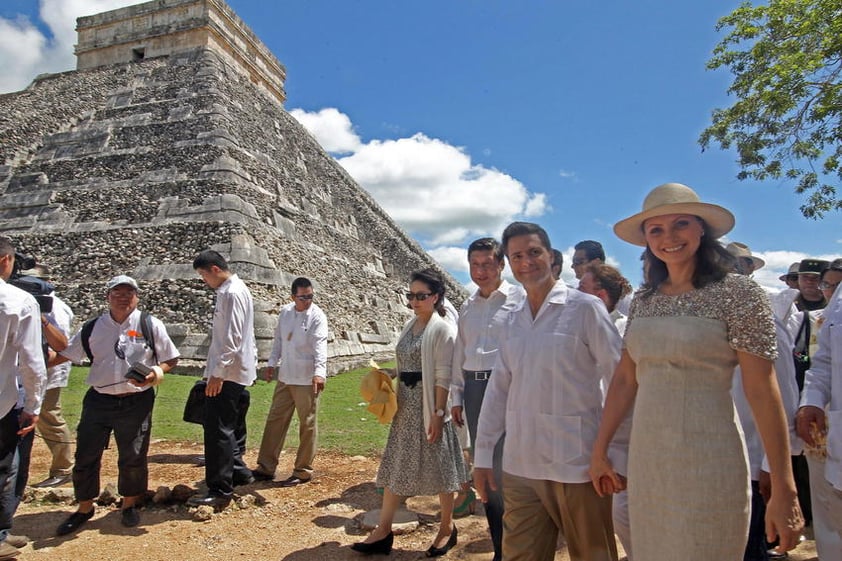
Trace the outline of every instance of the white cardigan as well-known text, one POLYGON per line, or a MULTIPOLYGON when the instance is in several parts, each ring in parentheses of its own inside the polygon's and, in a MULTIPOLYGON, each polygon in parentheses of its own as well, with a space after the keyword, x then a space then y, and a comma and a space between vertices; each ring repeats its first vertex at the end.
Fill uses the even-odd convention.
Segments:
MULTIPOLYGON (((456 329, 452 324, 434 312, 423 333, 421 346, 422 364, 423 410, 425 431, 429 430, 431 420, 435 410, 435 386, 449 390, 452 376, 451 369, 455 341, 456 329)), ((410 331, 417 318, 412 318, 404 327, 398 340, 410 331)), ((445 408, 445 421, 450 419, 450 395, 445 408)), ((399 375, 401 371, 400 361, 396 359, 396 371, 399 375)))

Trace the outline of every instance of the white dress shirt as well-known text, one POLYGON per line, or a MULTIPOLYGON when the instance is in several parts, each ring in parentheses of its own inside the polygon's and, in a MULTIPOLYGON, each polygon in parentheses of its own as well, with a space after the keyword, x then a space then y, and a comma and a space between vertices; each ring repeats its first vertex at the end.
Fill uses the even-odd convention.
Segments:
MULTIPOLYGON (((132 365, 139 362, 147 366, 156 365, 152 350, 143 338, 141 326, 141 311, 136 308, 123 323, 116 322, 108 311, 103 313, 95 322, 89 338, 90 349, 93 358, 86 382, 101 394, 116 395, 150 390, 151 384, 139 387, 132 384, 124 377, 132 365)), ((180 357, 179 352, 170 338, 163 323, 155 317, 150 316, 158 364, 180 357)), ((88 358, 83 346, 80 329, 70 340, 67 348, 59 353, 78 365, 88 358)))
MULTIPOLYGON (((47 315, 48 321, 55 326, 69 339, 72 334, 71 327, 74 319, 74 315, 70 307, 57 296, 53 293, 51 294, 53 301, 52 311, 47 315)), ((48 380, 46 389, 53 389, 67 386, 69 374, 72 366, 71 362, 64 362, 48 369, 48 380)))
POLYGON ((254 317, 252 296, 248 288, 236 274, 233 274, 216 289, 216 300, 211 335, 211 342, 208 353, 204 378, 213 377, 247 386, 251 385, 256 377, 257 350, 254 332, 254 317))
POLYGON ((463 303, 458 316, 458 328, 452 367, 451 397, 453 406, 463 406, 464 380, 463 370, 480 371, 492 370, 496 362, 502 329, 511 311, 519 307, 525 297, 524 290, 503 280, 500 286, 486 298, 482 297, 478 290, 463 303))
MULTIPOLYGON (((577 290, 571 290, 559 281, 549 293, 534 319, 527 301, 510 314, 500 339, 499 354, 481 408, 475 454, 475 466, 491 469, 494 446, 505 431, 506 437, 503 458, 503 471, 520 477, 569 483, 589 482, 588 467, 602 412, 601 379, 608 385, 620 356, 621 340, 601 300, 577 290)), ((627 460, 617 454, 618 446, 612 446, 608 453, 615 465, 624 470, 627 460)))
POLYGON ((32 295, 0 279, 0 399, 0 417, 4 416, 15 407, 19 396, 17 378, 19 374, 24 392, 24 411, 34 415, 39 414, 46 383, 46 367, 41 344, 40 306, 32 295))
POLYGON ((289 303, 281 309, 274 335, 273 345, 268 362, 269 366, 278 366, 277 380, 289 385, 311 385, 314 375, 326 380, 328 325, 326 315, 315 303, 311 304, 308 309, 301 312, 295 311, 295 303, 289 303))
POLYGON ((838 287, 824 311, 824 322, 818 334, 819 342, 819 349, 812 358, 810 367, 805 376, 805 383, 800 402, 801 406, 811 405, 826 410, 828 430, 827 439, 827 459, 825 463, 825 478, 837 491, 842 491, 842 291, 838 287))

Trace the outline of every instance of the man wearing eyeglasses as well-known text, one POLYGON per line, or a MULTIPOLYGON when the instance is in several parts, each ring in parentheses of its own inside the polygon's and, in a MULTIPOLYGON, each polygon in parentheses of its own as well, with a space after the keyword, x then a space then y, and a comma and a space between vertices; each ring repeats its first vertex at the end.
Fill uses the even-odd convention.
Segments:
POLYGON ((273 345, 268 362, 263 374, 266 381, 277 380, 272 402, 267 418, 257 462, 257 468, 251 471, 255 479, 264 481, 273 480, 293 414, 297 414, 299 421, 299 445, 292 475, 281 482, 281 486, 290 487, 309 482, 313 474, 313 464, 316 453, 318 428, 317 419, 319 397, 325 386, 326 372, 328 326, 326 315, 313 301, 314 293, 311 281, 303 276, 294 280, 291 287, 292 301, 281 309, 274 335, 273 345))
POLYGON ((842 280, 842 258, 839 258, 832 261, 827 269, 822 273, 819 287, 828 303, 831 300, 834 293, 842 280))

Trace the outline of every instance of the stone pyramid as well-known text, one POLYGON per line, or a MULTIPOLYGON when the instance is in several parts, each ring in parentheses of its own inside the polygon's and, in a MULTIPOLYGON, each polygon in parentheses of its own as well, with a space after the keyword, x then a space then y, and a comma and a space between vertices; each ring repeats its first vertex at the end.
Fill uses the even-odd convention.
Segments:
MULTIPOLYGON (((218 0, 158 0, 78 20, 77 70, 38 77, 26 90, 0 96, 0 232, 50 268, 58 291, 82 321, 105 309, 104 282, 114 274, 131 274, 142 284, 141 305, 164 321, 186 359, 204 358, 214 297, 191 269, 194 255, 208 246, 221 252, 250 287, 256 302, 256 330, 262 358, 267 357, 278 308, 289 301, 289 285, 296 276, 308 276, 314 283, 318 304, 326 311, 330 324, 329 364, 332 372, 391 349, 398 329, 409 317, 403 297, 410 271, 435 263, 283 108, 285 69, 225 3, 218 0)), ((461 301, 461 286, 448 276, 450 298, 461 301)))

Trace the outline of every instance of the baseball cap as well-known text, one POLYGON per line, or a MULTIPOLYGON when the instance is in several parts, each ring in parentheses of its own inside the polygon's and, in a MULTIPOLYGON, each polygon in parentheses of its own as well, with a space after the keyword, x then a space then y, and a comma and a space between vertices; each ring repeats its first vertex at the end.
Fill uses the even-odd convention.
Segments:
POLYGON ((107 291, 111 290, 118 286, 123 284, 131 286, 133 289, 138 290, 139 288, 137 282, 133 278, 126 275, 119 275, 110 279, 106 284, 107 291))

